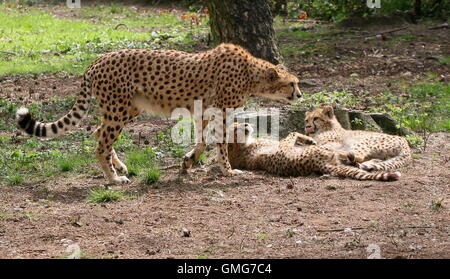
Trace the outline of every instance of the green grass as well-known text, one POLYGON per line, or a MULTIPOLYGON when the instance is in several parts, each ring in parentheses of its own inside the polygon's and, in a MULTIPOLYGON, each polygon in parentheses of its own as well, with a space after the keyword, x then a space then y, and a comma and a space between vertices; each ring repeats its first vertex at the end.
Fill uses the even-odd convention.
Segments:
POLYGON ((160 170, 157 168, 152 168, 148 170, 145 170, 141 175, 141 182, 146 185, 148 185, 156 183, 158 181, 159 181, 161 174, 160 170))
POLYGON ((441 64, 449 65, 450 67, 450 56, 441 56, 439 57, 438 58, 438 62, 441 64))
POLYGON ((7 184, 12 186, 21 184, 22 183, 24 179, 22 175, 18 174, 13 174, 11 175, 6 177, 5 180, 7 184))
POLYGON ((170 14, 162 15, 148 14, 142 15, 118 6, 106 6, 102 8, 84 8, 80 20, 59 19, 44 11, 30 8, 25 12, 15 9, 6 9, 4 5, 0 5, 0 17, 2 21, 0 28, 0 74, 15 74, 49 72, 58 72, 62 71, 74 73, 82 73, 89 64, 101 54, 112 50, 126 48, 160 48, 172 44, 191 44, 195 33, 201 32, 200 27, 192 27, 184 22, 179 22, 177 16, 170 14), (139 27, 158 28, 162 26, 171 26, 170 30, 161 32, 157 30, 150 32, 146 30, 138 31, 130 29, 139 27), (95 16, 102 23, 98 24, 92 23, 88 19, 95 16), (126 24, 127 28, 115 28, 119 22, 126 24))
POLYGON ((93 160, 92 156, 83 155, 79 155, 78 154, 74 155, 71 155, 58 158, 55 161, 55 163, 58 168, 61 172, 67 172, 75 170, 77 170, 81 167, 85 166, 91 162, 93 161, 93 160))
POLYGON ((350 108, 354 106, 361 101, 359 97, 355 96, 351 93, 346 91, 335 91, 331 92, 327 91, 322 91, 311 94, 304 93, 302 96, 302 102, 297 103, 293 104, 293 108, 304 108, 305 106, 314 107, 320 107, 327 104, 336 104, 342 107, 350 108))
POLYGON ((126 156, 125 163, 128 168, 129 176, 137 176, 141 174, 144 170, 149 169, 155 166, 156 160, 156 155, 152 148, 147 147, 143 150, 132 150, 126 153, 125 158, 126 156))
POLYGON ((91 203, 103 203, 117 201, 127 198, 129 197, 125 195, 123 191, 114 190, 108 189, 93 189, 89 191, 87 198, 87 200, 91 203))
POLYGON ((430 209, 433 211, 440 211, 444 209, 443 203, 443 199, 439 199, 441 200, 432 200, 429 205, 430 209))

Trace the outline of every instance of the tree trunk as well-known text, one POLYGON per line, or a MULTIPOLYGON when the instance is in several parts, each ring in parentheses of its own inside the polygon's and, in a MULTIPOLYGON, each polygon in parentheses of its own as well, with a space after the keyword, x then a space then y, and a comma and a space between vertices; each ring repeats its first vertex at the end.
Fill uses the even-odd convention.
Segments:
POLYGON ((247 49, 254 56, 268 61, 274 64, 281 63, 281 55, 276 45, 275 34, 273 27, 273 20, 269 6, 265 0, 208 0, 207 3, 210 16, 210 24, 213 43, 217 44, 225 42, 239 45, 247 49))
POLYGON ((421 17, 422 15, 422 5, 421 0, 415 0, 414 7, 416 17, 421 17))

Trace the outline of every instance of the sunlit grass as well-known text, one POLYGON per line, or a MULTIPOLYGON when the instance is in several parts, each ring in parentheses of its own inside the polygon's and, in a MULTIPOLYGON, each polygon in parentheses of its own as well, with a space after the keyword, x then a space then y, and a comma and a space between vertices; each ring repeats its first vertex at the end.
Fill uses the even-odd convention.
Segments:
POLYGON ((92 189, 91 191, 90 189, 88 196, 87 195, 87 200, 92 203, 103 203, 117 201, 123 199, 128 198, 124 193, 123 191, 114 190, 110 189, 92 189))
POLYGON ((82 15, 78 20, 57 18, 46 11, 29 8, 25 11, 13 9, 6 9, 4 5, 0 5, 0 17, 2 21, 0 27, 0 74, 15 74, 49 72, 58 72, 62 71, 74 73, 82 73, 89 64, 101 54, 112 50, 126 48, 159 48, 162 41, 168 44, 173 43, 188 44, 192 42, 192 30, 199 27, 190 26, 183 22, 179 22, 177 16, 170 14, 158 15, 149 13, 142 15, 125 9, 114 8, 116 13, 111 12, 111 6, 108 7, 110 13, 106 15, 105 9, 89 8, 84 8, 82 15), (92 23, 87 20, 91 15, 99 19, 100 24, 92 23), (148 29, 139 32, 131 28, 144 27, 148 29), (125 28, 115 28, 119 22, 125 24, 125 28), (148 28, 155 28, 151 33, 148 28))

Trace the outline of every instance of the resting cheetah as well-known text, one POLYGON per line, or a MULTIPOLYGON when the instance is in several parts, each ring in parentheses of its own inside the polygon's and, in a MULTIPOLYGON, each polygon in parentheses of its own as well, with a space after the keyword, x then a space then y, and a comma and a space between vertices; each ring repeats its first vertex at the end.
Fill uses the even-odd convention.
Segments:
POLYGON ((325 106, 325 107, 306 113, 305 122, 305 130, 306 134, 311 135, 317 143, 319 145, 335 150, 351 151, 355 156, 356 163, 359 163, 359 167, 367 171, 380 170, 390 170, 397 169, 408 164, 411 159, 411 151, 407 142, 403 137, 368 131, 352 130, 344 130, 336 118, 332 106, 325 106))
MULTIPOLYGON (((328 174, 336 176, 349 177, 360 180, 377 180, 386 181, 397 180, 400 176, 399 172, 392 173, 388 172, 374 173, 367 172, 358 168, 342 164, 338 153, 316 146, 312 140, 308 137, 299 133, 291 133, 284 139, 280 141, 265 139, 252 139, 253 128, 248 124, 238 123, 234 123, 234 143, 228 143, 228 154, 230 163, 232 167, 250 170, 264 170, 270 173, 283 176, 302 176, 309 175, 316 172, 324 174, 328 174), (241 144, 236 140, 244 135, 245 139, 241 144), (297 144, 307 144, 301 146, 297 144)), ((347 155, 350 162, 354 159, 353 155, 350 151, 347 155)))
MULTIPOLYGON (((222 44, 215 48, 202 53, 192 54, 179 51, 166 50, 126 49, 104 54, 91 64, 85 72, 78 99, 70 111, 58 120, 50 123, 42 123, 35 120, 26 108, 20 108, 17 112, 18 126, 27 133, 40 137, 55 137, 63 134, 70 129, 78 125, 87 112, 91 97, 95 97, 103 119, 101 124, 93 134, 99 142, 95 154, 107 179, 112 183, 129 183, 127 176, 118 176, 116 170, 127 174, 127 168, 118 158, 113 146, 124 126, 143 111, 148 111, 168 116, 176 108, 187 108, 192 114, 195 100, 202 100, 203 111, 210 106, 223 110, 243 106, 250 95, 255 94, 266 98, 294 101, 300 97, 297 77, 270 63, 254 57, 241 47, 230 44, 222 44)), ((224 175, 234 174, 238 170, 232 170, 228 161, 227 144, 218 143, 218 162, 224 175)), ((200 143, 187 156, 183 165, 188 168, 200 155, 207 145, 200 143)), ((226 139, 226 127, 221 131, 216 132, 226 139)), ((203 120, 203 127, 207 125, 208 120, 203 120)), ((222 116, 225 124, 226 113, 222 116)))

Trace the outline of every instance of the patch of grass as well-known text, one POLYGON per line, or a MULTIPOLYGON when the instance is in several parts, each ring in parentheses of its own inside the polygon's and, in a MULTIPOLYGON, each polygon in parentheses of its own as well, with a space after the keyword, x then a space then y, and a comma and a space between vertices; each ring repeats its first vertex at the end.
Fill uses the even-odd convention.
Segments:
POLYGON ((110 189, 92 189, 91 191, 90 189, 88 196, 87 195, 87 200, 92 203, 103 203, 117 201, 126 198, 126 197, 123 191, 119 191, 110 189))
POLYGON ((196 162, 197 164, 204 165, 206 162, 206 158, 207 158, 205 153, 202 153, 198 158, 196 162))
POLYGON ((431 210, 435 211, 439 211, 444 209, 443 202, 444 199, 439 199, 441 200, 433 200, 431 201, 429 206, 431 210))
POLYGON ((402 35, 397 37, 396 37, 388 41, 388 44, 392 46, 394 46, 401 43, 402 41, 406 41, 415 39, 417 37, 413 35, 402 35))
POLYGON ((396 121, 398 121, 400 126, 405 127, 417 132, 420 138, 411 136, 407 138, 410 144, 418 146, 423 146, 423 149, 426 149, 428 140, 431 134, 435 132, 443 131, 450 132, 450 84, 438 81, 434 74, 427 74, 427 80, 419 82, 411 86, 405 85, 403 89, 408 92, 408 96, 400 96, 387 90, 383 95, 373 99, 379 106, 373 106, 373 111, 390 113, 396 121))
POLYGON ((136 149, 136 145, 133 143, 132 136, 130 133, 124 131, 124 132, 121 133, 118 138, 114 144, 114 147, 116 151, 121 151, 123 152, 132 150, 136 149))
POLYGON ((303 44, 299 44, 296 42, 292 43, 287 43, 282 45, 280 51, 283 56, 288 57, 294 55, 305 57, 329 56, 333 55, 334 51, 334 46, 324 43, 316 42, 312 42, 303 44))
POLYGON ((318 107, 322 106, 326 104, 333 104, 337 105, 341 107, 350 108, 356 105, 360 101, 359 97, 357 97, 350 93, 346 91, 334 91, 332 92, 324 91, 313 93, 314 94, 308 94, 304 93, 302 97, 303 101, 301 103, 299 102, 293 105, 294 108, 301 108, 307 106, 318 107))
POLYGON ((424 142, 422 138, 419 136, 412 134, 414 135, 406 135, 405 138, 410 146, 414 148, 420 148, 424 146, 424 142))
POLYGON ((156 155, 152 148, 148 147, 143 150, 133 150, 126 153, 126 157, 125 164, 127 165, 129 174, 131 176, 136 176, 141 174, 146 169, 151 168, 155 166, 156 159, 156 155))
POLYGON ((258 238, 263 240, 268 238, 270 236, 266 233, 258 233, 257 235, 257 239, 258 238))
POLYGON ((22 175, 18 174, 13 174, 11 175, 6 177, 5 180, 7 184, 11 186, 18 185, 22 183, 24 179, 22 175))
POLYGON ((422 157, 422 155, 420 154, 413 154, 410 156, 414 159, 421 159, 422 157))
POLYGON ((441 64, 449 65, 450 67, 450 56, 441 56, 439 57, 438 58, 438 62, 441 64))
POLYGON ((169 146, 169 150, 172 155, 177 158, 182 158, 186 153, 186 148, 180 145, 174 145, 170 147, 169 146))
POLYGON ((140 174, 141 180, 141 182, 146 185, 149 185, 157 182, 158 181, 159 181, 161 174, 160 170, 157 168, 152 168, 142 172, 141 176, 140 174))
POLYGON ((92 158, 87 158, 86 156, 82 155, 70 155, 72 156, 62 157, 56 159, 55 163, 58 169, 62 172, 67 172, 75 170, 85 165, 90 162, 92 158))
POLYGON ((207 31, 200 31, 201 27, 197 26, 192 26, 185 22, 179 21, 176 14, 158 15, 150 13, 145 15, 126 9, 117 4, 113 4, 99 9, 88 7, 83 8, 84 20, 95 17, 102 23, 98 24, 78 20, 62 19, 55 17, 48 12, 31 7, 24 13, 16 9, 7 9, 5 5, 0 5, 0 17, 2 21, 0 28, 0 48, 2 52, 0 59, 0 74, 15 74, 65 71, 81 74, 89 64, 101 54, 113 50, 125 48, 148 48, 157 49, 171 45, 184 44, 190 45, 195 41, 194 34, 207 31), (148 30, 158 26, 171 27, 162 32, 160 27, 150 32, 148 30), (141 28, 145 26, 146 30, 136 31, 129 28, 141 28), (125 24, 125 28, 115 28, 119 23, 125 24))

